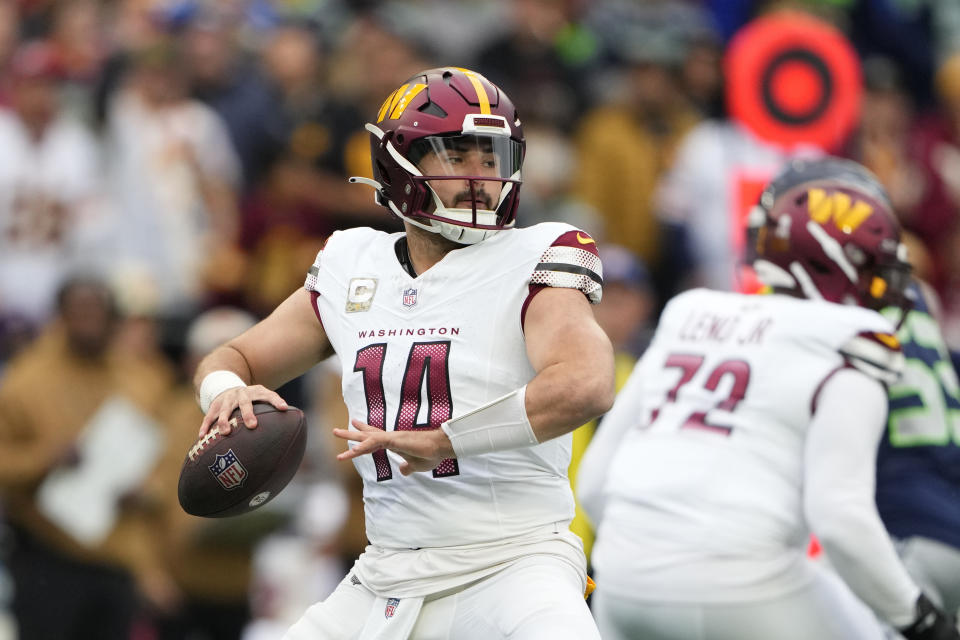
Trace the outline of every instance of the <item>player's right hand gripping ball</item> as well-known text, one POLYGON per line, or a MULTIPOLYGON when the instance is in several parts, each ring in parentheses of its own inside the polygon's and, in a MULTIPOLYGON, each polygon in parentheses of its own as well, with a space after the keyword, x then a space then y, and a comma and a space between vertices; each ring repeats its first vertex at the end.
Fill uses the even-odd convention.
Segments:
POLYGON ((239 410, 235 410, 231 418, 231 432, 224 437, 215 426, 188 451, 179 478, 178 495, 181 506, 188 514, 212 518, 238 515, 255 509, 269 502, 287 485, 298 469, 304 455, 306 443, 306 422, 302 410, 291 406, 282 412, 268 403, 254 402, 254 411, 258 421, 256 428, 248 429, 243 425, 239 410))

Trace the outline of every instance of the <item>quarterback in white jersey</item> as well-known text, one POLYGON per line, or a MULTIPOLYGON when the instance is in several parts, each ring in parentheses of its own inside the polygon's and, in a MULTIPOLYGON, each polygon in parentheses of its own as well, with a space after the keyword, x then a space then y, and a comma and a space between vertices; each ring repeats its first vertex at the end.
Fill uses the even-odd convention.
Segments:
POLYGON ((775 294, 748 295, 699 289, 680 294, 667 305, 652 342, 605 419, 581 466, 579 494, 599 530, 592 557, 599 581, 595 609, 603 638, 749 639, 864 639, 885 637, 872 612, 909 638, 960 638, 948 617, 935 609, 904 570, 876 512, 873 493, 877 445, 885 427, 886 385, 897 380, 904 359, 892 325, 875 310, 889 303, 906 305, 902 295, 908 272, 898 228, 884 193, 859 165, 830 159, 793 164, 765 190, 754 221, 755 268, 775 294), (805 555, 806 542, 811 531, 816 534, 842 583, 805 555))
POLYGON ((309 270, 305 286, 253 329, 210 354, 199 366, 195 380, 205 416, 200 433, 215 425, 223 432, 230 413, 239 406, 247 428, 256 427, 250 402, 261 399, 282 408, 286 403, 271 389, 335 351, 342 364, 342 387, 352 427, 333 430, 350 445, 338 458, 352 459, 363 480, 368 546, 337 590, 327 600, 310 608, 286 635, 292 640, 343 638, 478 638, 600 638, 583 596, 589 584, 580 540, 568 530, 575 508, 567 477, 573 428, 608 409, 613 400, 613 360, 611 344, 594 320, 589 305, 601 299, 602 271, 595 242, 586 232, 558 222, 514 229, 523 150, 521 122, 508 98, 484 77, 463 68, 440 68, 419 73, 388 97, 370 130, 375 179, 354 178, 375 187, 378 201, 403 220, 406 232, 390 234, 362 227, 332 234, 309 270))

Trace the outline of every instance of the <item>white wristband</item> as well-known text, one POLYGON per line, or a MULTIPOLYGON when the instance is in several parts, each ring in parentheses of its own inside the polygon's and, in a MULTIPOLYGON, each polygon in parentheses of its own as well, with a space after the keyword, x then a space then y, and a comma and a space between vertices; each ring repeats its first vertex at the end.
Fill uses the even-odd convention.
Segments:
POLYGON ((468 413, 443 423, 441 428, 449 438, 458 458, 536 445, 538 442, 526 413, 525 404, 525 395, 526 385, 468 413))
POLYGON ((200 407, 204 414, 208 412, 211 404, 215 398, 223 392, 229 389, 239 387, 246 387, 247 383, 234 372, 226 370, 218 370, 210 373, 205 376, 201 383, 198 394, 200 407))

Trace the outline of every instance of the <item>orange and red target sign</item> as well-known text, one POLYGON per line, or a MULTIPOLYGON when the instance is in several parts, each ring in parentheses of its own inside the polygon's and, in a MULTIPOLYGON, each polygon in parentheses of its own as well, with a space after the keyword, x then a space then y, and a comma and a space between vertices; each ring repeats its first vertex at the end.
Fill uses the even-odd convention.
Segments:
POLYGON ((761 139, 787 147, 803 144, 815 145, 827 151, 835 150, 849 135, 857 123, 862 93, 862 78, 859 58, 847 38, 832 25, 807 14, 795 12, 779 12, 750 22, 736 34, 728 47, 724 63, 727 82, 727 101, 731 116, 743 123, 761 139))

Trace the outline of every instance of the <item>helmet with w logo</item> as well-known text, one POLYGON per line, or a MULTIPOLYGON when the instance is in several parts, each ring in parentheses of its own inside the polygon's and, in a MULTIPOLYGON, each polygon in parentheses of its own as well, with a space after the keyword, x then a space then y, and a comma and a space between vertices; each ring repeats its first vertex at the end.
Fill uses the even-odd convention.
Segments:
POLYGON ((910 271, 905 247, 900 240, 900 228, 888 196, 877 178, 865 168, 855 162, 833 158, 814 160, 795 160, 768 184, 750 215, 748 234, 748 257, 762 282, 775 290, 803 297, 878 309, 888 306, 908 307, 909 303, 905 293, 910 271))
POLYGON ((412 77, 389 96, 379 110, 376 122, 365 125, 371 133, 371 150, 374 180, 353 177, 350 181, 368 184, 377 189, 377 201, 404 221, 462 244, 474 244, 515 223, 525 145, 521 123, 514 105, 500 89, 480 74, 465 69, 449 67, 426 70, 412 77))

